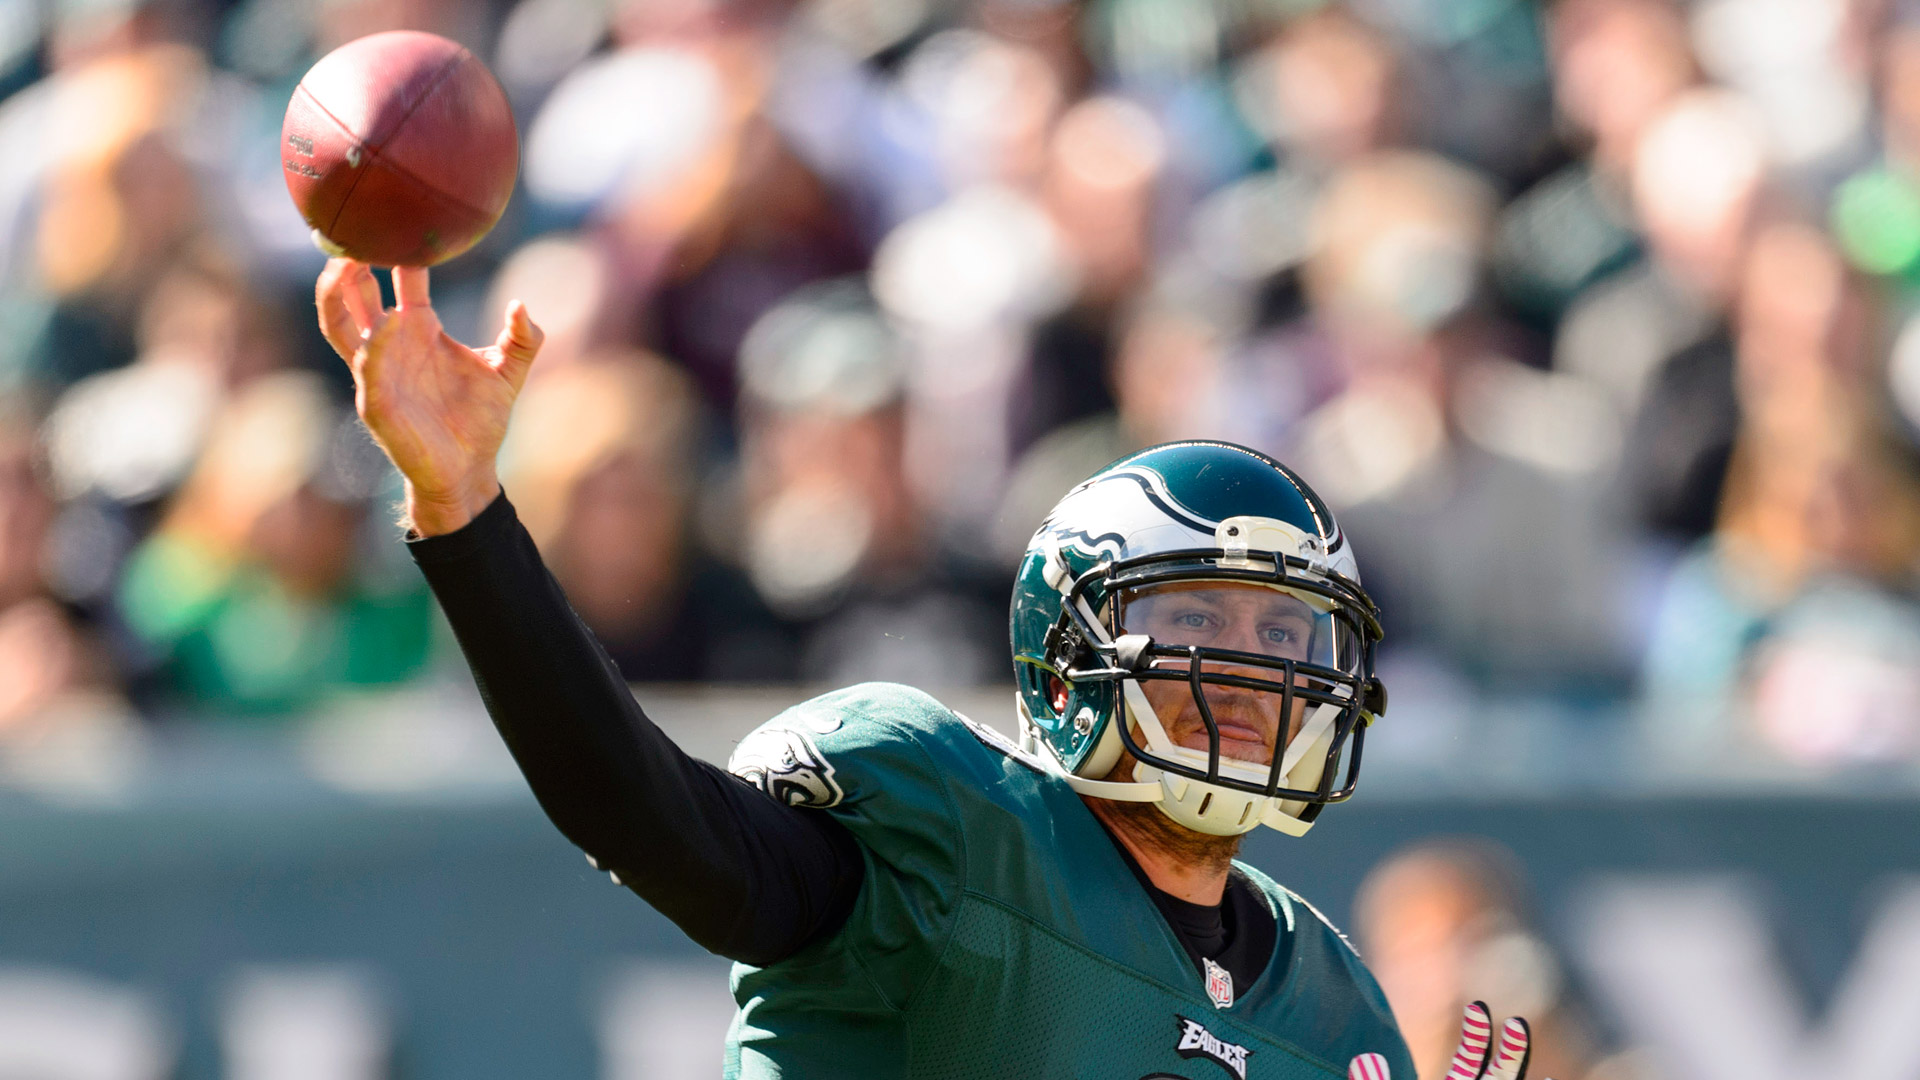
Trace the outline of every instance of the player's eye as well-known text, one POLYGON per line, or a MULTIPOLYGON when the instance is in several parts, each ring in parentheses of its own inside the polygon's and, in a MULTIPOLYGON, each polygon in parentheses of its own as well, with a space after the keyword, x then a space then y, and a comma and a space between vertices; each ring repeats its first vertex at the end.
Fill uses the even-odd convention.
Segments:
POLYGON ((1262 636, 1265 643, 1270 647, 1285 650, 1288 655, 1303 657, 1303 643, 1307 640, 1308 634, 1304 628, 1290 624, 1273 624, 1264 629, 1262 636))
POLYGON ((1213 617, 1205 613, 1197 611, 1189 611, 1176 614, 1173 619, 1173 624, 1183 629, 1196 630, 1204 630, 1213 625, 1214 621, 1213 617))

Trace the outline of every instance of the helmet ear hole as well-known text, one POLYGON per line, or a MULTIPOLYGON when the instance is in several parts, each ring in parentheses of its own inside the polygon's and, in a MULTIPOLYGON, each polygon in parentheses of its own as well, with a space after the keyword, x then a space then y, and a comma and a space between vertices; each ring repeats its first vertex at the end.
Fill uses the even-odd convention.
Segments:
POLYGON ((1067 685, 1059 676, 1049 676, 1047 684, 1048 699, 1053 712, 1057 716, 1064 716, 1067 707, 1069 692, 1067 685))

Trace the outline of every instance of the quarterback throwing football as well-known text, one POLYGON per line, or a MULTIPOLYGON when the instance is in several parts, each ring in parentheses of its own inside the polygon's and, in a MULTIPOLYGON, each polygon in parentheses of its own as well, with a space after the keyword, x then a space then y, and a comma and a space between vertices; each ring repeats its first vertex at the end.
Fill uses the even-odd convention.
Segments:
MULTIPOLYGON (((494 474, 494 459, 542 335, 517 303, 493 346, 472 350, 444 334, 430 304, 426 270, 396 270, 397 308, 386 309, 367 266, 335 259, 317 283, 321 329, 354 371, 359 413, 406 480, 411 549, 449 618, 493 719, 551 819, 596 864, 668 916, 703 947, 738 961, 726 1075, 741 1077, 1045 1077, 1412 1078, 1414 1069, 1380 989, 1340 934, 1299 897, 1234 858, 1241 835, 1265 825, 1297 836, 1353 790, 1366 729, 1386 708, 1372 660, 1382 630, 1349 546, 1324 503, 1291 471, 1253 450, 1211 441, 1163 445, 1120 460, 1066 494, 1032 539, 1015 583, 1010 624, 1019 709, 1017 744, 908 687, 870 683, 801 703, 743 739, 726 770, 689 758, 653 726, 546 570, 494 474)), ((1524 1022, 1510 1021, 1497 1032, 1476 1003, 1447 1080, 1518 1080, 1528 1055, 1524 1022)))

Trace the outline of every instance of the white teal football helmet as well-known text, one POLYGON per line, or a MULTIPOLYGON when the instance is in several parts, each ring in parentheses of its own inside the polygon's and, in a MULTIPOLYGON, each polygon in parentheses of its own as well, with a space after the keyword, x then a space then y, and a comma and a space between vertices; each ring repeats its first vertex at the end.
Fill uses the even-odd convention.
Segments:
POLYGON ((1365 730, 1385 709, 1385 689, 1374 674, 1375 648, 1382 634, 1377 608, 1361 587, 1353 552, 1327 507, 1297 475, 1264 454, 1229 443, 1190 441, 1153 447, 1115 462, 1066 494, 1033 536, 1016 579, 1010 622, 1024 747, 1085 796, 1154 803, 1180 825, 1211 835, 1241 835, 1263 824, 1293 835, 1305 834, 1324 805, 1349 798, 1357 781, 1365 730), (1276 695, 1282 731, 1260 761, 1223 753, 1223 742, 1246 746, 1244 729, 1222 735, 1217 702, 1251 694, 1276 695), (1155 682, 1186 683, 1207 734, 1207 750, 1178 745, 1169 734, 1165 691, 1158 713, 1142 686, 1155 682), (1223 622, 1205 611, 1135 616, 1167 608, 1167 597, 1216 596, 1269 603, 1231 638, 1207 628, 1223 622), (1112 777, 1125 752, 1136 760, 1129 779, 1112 777))

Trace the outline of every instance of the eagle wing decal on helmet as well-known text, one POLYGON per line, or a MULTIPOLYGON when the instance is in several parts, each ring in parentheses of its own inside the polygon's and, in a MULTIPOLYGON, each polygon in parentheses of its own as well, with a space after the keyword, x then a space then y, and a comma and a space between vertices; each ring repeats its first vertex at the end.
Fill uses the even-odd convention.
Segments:
POLYGON ((1035 539, 1056 548, 1071 547, 1091 557, 1109 556, 1116 559, 1126 557, 1146 531, 1169 528, 1192 530, 1192 544, 1211 544, 1216 522, 1209 522, 1181 506, 1167 490, 1164 479, 1152 469, 1133 467, 1102 474, 1069 491, 1041 526, 1035 539), (1097 535, 1083 528, 1087 522, 1098 522, 1102 529, 1097 535))
POLYGON ((1162 512, 1181 524, 1200 532, 1209 534, 1220 523, 1207 520, 1181 507, 1168 490, 1164 479, 1159 473, 1147 468, 1135 467, 1116 470, 1105 481, 1129 480, 1139 485, 1149 501, 1162 512))

